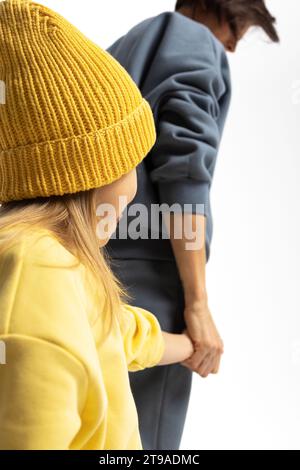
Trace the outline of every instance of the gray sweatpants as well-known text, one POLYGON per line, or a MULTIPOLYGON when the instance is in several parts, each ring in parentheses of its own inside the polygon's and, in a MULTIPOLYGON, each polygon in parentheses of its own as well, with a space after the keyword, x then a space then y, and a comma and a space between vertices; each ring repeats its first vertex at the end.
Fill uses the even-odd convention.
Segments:
MULTIPOLYGON (((139 420, 140 433, 144 450, 178 450, 182 436, 190 395, 192 379, 192 372, 180 364, 173 364, 166 366, 157 366, 139 371, 129 373, 131 388, 136 404, 139 420)), ((147 309, 157 317, 160 323, 162 330, 174 333, 181 333, 185 326, 183 314, 184 308, 184 296, 175 261, 140 260, 130 259, 114 259, 112 266, 113 270, 122 282, 132 297, 131 304, 147 309)))

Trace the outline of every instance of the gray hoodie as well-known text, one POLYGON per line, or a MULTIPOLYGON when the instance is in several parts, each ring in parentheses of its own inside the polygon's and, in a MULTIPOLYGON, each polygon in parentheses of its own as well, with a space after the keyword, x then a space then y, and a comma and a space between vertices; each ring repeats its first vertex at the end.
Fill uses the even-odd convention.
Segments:
MULTIPOLYGON (((143 95, 149 102, 153 111, 157 133, 157 140, 151 151, 137 168, 138 182, 138 191, 134 201, 128 206, 129 214, 137 203, 143 203, 150 210, 152 204, 180 204, 187 212, 205 214, 207 223, 206 240, 206 259, 209 259, 213 227, 210 200, 210 191, 217 155, 230 100, 231 89, 229 65, 224 47, 206 26, 174 11, 167 11, 139 23, 107 49, 124 67, 139 87, 143 95)), ((157 259, 166 260, 174 258, 169 239, 164 238, 161 220, 157 226, 144 218, 140 225, 141 237, 135 240, 128 237, 127 228, 123 223, 123 216, 118 229, 107 246, 110 255, 114 258, 157 259)), ((131 215, 129 222, 134 220, 135 216, 131 215)))

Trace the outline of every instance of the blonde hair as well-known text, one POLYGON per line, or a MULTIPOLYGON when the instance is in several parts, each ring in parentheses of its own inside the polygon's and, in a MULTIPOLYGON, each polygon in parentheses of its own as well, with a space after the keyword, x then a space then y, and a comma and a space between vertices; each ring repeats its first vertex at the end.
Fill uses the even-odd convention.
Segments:
MULTIPOLYGON (((105 310, 108 314, 102 323, 108 325, 108 329, 104 331, 104 336, 110 333, 113 317, 117 317, 123 300, 130 298, 119 281, 114 275, 108 264, 108 256, 105 249, 99 247, 99 241, 96 234, 97 219, 96 214, 96 189, 58 196, 41 197, 5 203, 0 206, 0 228, 10 229, 12 235, 4 237, 0 245, 0 255, 26 233, 27 229, 42 228, 50 231, 66 249, 76 256, 81 263, 85 265, 92 277, 96 294, 104 291, 98 287, 102 283, 105 294, 105 310)), ((99 298, 99 305, 103 303, 103 298, 99 298)))

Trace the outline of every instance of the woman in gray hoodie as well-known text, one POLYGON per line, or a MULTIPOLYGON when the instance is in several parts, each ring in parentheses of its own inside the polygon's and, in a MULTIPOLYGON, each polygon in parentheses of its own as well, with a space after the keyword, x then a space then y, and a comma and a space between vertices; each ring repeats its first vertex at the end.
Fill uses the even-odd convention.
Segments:
POLYGON ((142 21, 107 49, 127 70, 151 105, 155 118, 157 133, 156 144, 142 163, 137 167, 138 181, 138 193, 122 218, 118 230, 107 246, 113 269, 132 296, 135 304, 154 312, 164 330, 175 333, 186 328, 196 348, 193 356, 185 363, 148 369, 128 374, 138 412, 143 449, 179 449, 189 400, 193 370, 205 377, 218 371, 224 346, 209 309, 205 281, 205 267, 209 258, 213 224, 210 202, 210 190, 219 147, 230 100, 231 87, 230 74, 226 51, 234 52, 238 42, 251 26, 260 26, 274 43, 279 40, 272 17, 262 0, 178 0, 174 11, 167 11, 142 21), (181 237, 175 237, 175 228, 191 222, 195 238, 201 242, 189 246, 190 236, 185 230, 181 237), (160 212, 169 213, 169 230, 164 227, 160 212), (166 204, 161 211, 160 204, 166 204))

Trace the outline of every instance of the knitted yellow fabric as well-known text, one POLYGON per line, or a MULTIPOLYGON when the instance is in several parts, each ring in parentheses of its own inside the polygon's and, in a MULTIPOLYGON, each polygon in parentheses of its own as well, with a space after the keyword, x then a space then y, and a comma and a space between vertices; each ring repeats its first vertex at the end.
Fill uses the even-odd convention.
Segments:
POLYGON ((43 5, 26 0, 6 0, 0 3, 0 79, 2 87, 2 98, 0 102, 0 202, 77 192, 105 185, 117 179, 135 167, 146 155, 154 144, 156 137, 155 125, 150 105, 142 96, 136 85, 124 68, 107 52, 88 39, 74 26, 61 16, 43 5))

